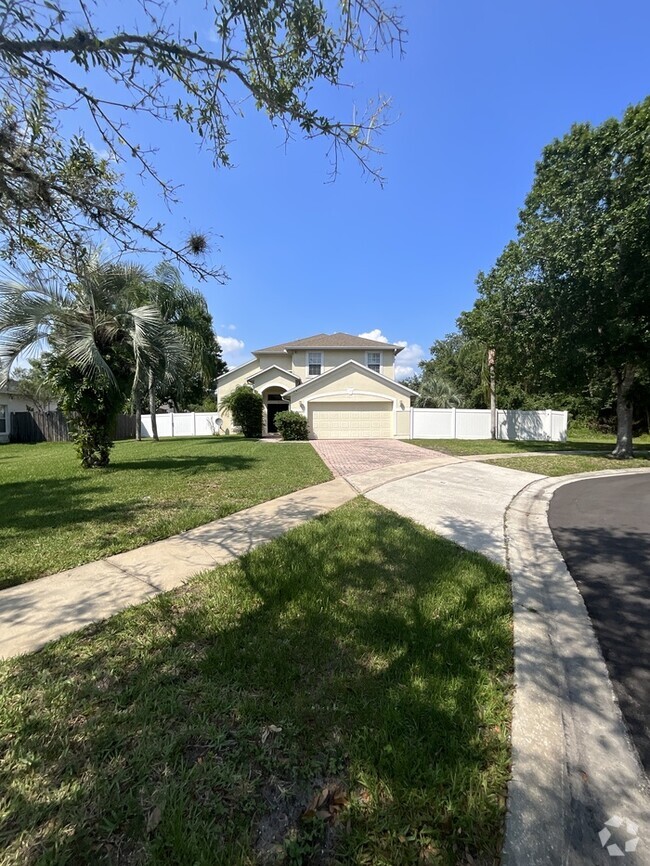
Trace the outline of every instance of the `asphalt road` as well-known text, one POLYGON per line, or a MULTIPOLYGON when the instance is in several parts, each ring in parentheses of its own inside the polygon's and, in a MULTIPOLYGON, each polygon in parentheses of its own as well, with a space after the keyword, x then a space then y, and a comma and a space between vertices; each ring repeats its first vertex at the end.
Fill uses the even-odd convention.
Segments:
POLYGON ((556 542, 582 595, 593 623, 622 712, 646 772, 650 772, 650 474, 607 477, 568 484, 557 490, 550 504, 549 523, 556 542))

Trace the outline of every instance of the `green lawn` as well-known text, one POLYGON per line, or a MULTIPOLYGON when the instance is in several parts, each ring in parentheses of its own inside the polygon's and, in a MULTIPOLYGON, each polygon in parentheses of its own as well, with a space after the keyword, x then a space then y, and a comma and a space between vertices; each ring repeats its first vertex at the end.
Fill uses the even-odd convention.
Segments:
POLYGON ((203 438, 116 442, 108 470, 83 470, 71 443, 0 446, 0 492, 3 504, 0 514, 0 547, 2 554, 0 589, 160 539, 298 489, 330 479, 331 475, 309 443, 265 443, 237 438, 203 438))
POLYGON ((359 499, 175 591, 125 612, 96 627, 61 640, 38 653, 0 665, 0 721, 5 746, 0 755, 0 838, 4 864, 151 864, 193 866, 272 864, 363 864, 392 865, 498 863, 509 765, 508 737, 512 658, 510 589, 503 569, 376 505, 359 499))
POLYGON ((572 454, 552 455, 544 455, 525 457, 511 457, 504 459, 489 461, 492 465, 536 473, 549 476, 556 476, 602 470, 625 470, 639 468, 645 468, 650 469, 650 452, 646 452, 641 456, 633 459, 621 461, 605 456, 596 456, 572 454))
MULTIPOLYGON (((517 452, 582 451, 601 451, 605 453, 611 452, 615 443, 615 436, 596 432, 586 428, 571 426, 567 442, 527 441, 519 441, 515 442, 489 439, 485 440, 416 439, 410 441, 416 445, 456 456, 517 452)), ((650 436, 646 434, 634 440, 635 448, 650 454, 650 436)))

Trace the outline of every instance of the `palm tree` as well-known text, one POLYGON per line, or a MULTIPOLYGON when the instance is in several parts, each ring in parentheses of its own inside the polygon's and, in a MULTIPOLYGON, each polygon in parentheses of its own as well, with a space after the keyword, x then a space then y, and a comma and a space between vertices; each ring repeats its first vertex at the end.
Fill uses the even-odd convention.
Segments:
MULTIPOLYGON (((158 438, 156 419, 156 393, 163 384, 173 384, 177 392, 182 392, 184 382, 188 382, 198 372, 206 385, 216 376, 216 359, 211 317, 205 299, 201 293, 184 286, 179 270, 169 263, 163 262, 156 269, 153 278, 140 285, 134 286, 135 294, 132 300, 148 303, 158 309, 167 329, 167 350, 165 355, 141 366, 135 377, 133 399, 137 414, 141 406, 143 394, 147 392, 152 423, 152 436, 157 442, 158 438)), ((136 419, 136 432, 140 425, 136 419)))
POLYGON ((458 408, 462 406, 463 400, 462 396, 456 392, 451 383, 444 379, 430 375, 424 375, 420 384, 419 391, 419 397, 415 400, 417 408, 458 408))
POLYGON ((12 367, 18 358, 31 350, 44 349, 48 373, 61 395, 61 406, 66 413, 73 416, 75 439, 84 467, 106 466, 109 461, 111 424, 131 390, 135 371, 161 365, 171 348, 167 328, 159 311, 152 303, 130 304, 140 286, 148 282, 149 276, 143 268, 129 264, 102 261, 95 253, 74 281, 63 283, 58 276, 39 271, 22 273, 18 279, 0 275, 0 383, 8 378, 12 367))

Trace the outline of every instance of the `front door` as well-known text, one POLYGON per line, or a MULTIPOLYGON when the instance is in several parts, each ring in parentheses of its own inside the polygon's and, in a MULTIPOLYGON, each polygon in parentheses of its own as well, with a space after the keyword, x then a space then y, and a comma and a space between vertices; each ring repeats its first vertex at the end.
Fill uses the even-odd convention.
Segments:
POLYGON ((289 408, 289 404, 285 401, 281 400, 278 398, 274 398, 272 402, 268 402, 267 409, 268 432, 273 433, 278 432, 275 423, 275 415, 279 412, 285 411, 289 408))

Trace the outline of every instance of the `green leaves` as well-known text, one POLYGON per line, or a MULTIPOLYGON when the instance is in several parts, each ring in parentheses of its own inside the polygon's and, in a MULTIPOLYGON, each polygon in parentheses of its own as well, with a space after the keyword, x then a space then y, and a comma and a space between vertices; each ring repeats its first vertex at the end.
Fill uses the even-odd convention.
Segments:
MULTIPOLYGON (((200 335, 214 345, 210 319, 203 296, 184 287, 177 271, 166 266, 158 268, 156 281, 143 268, 133 265, 102 261, 93 253, 75 280, 65 283, 44 272, 28 272, 19 281, 6 277, 0 281, 0 378, 7 379, 12 366, 20 355, 46 341, 49 349, 46 367, 56 388, 62 396, 61 407, 76 419, 83 464, 88 466, 107 465, 110 447, 108 433, 112 420, 136 387, 153 371, 162 381, 166 376, 181 379, 202 366, 200 335)), ((213 371, 214 359, 205 362, 208 376, 213 371)))
POLYGON ((114 164, 133 159, 139 172, 157 187, 170 204, 175 201, 175 186, 157 173, 152 149, 130 139, 126 123, 133 114, 182 123, 211 151, 215 167, 230 165, 230 117, 252 104, 283 129, 288 140, 297 129, 308 138, 322 137, 328 142, 334 174, 341 154, 349 151, 372 176, 381 179, 372 157, 379 152, 374 142, 386 123, 390 100, 381 99, 348 124, 324 113, 314 102, 321 83, 335 87, 342 85, 344 64, 351 54, 363 58, 384 47, 401 47, 403 32, 400 15, 382 5, 382 0, 351 0, 343 4, 324 4, 317 0, 229 0, 204 7, 201 27, 185 35, 181 24, 168 25, 167 4, 138 4, 133 31, 102 32, 94 18, 92 5, 84 8, 84 24, 74 23, 56 0, 27 0, 7 6, 0 35, 0 72, 5 82, 0 111, 14 123, 14 141, 9 143, 0 123, 0 230, 5 236, 4 256, 12 263, 25 253, 38 261, 57 259, 75 268, 78 250, 98 228, 121 250, 132 251, 137 242, 156 245, 201 276, 224 276, 196 258, 197 250, 164 239, 161 225, 139 218, 114 164), (80 139, 69 141, 63 118, 73 108, 82 112, 83 126, 92 129, 101 153, 80 139), (201 33, 210 34, 210 40, 201 41, 201 33))
POLYGON ((464 321, 469 331, 497 349, 497 365, 507 373, 532 382, 539 390, 567 389, 577 393, 602 389, 603 376, 617 382, 633 382, 640 372, 650 370, 650 147, 650 98, 627 110, 621 121, 613 118, 599 126, 575 124, 567 135, 547 145, 536 168, 535 179, 520 216, 517 241, 510 242, 490 273, 478 275, 479 299, 464 321))
POLYGON ((234 424, 242 428, 243 435, 247 438, 260 438, 262 434, 263 399, 261 394, 248 385, 241 385, 236 388, 221 401, 219 408, 228 411, 232 416, 234 424))

